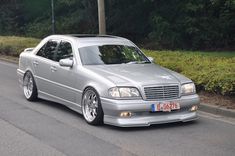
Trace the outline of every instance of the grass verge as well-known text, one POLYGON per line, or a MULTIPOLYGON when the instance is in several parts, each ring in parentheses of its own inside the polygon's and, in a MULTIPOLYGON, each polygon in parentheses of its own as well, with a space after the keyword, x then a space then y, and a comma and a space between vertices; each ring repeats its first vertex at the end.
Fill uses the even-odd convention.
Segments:
POLYGON ((39 42, 41 40, 34 38, 19 37, 13 36, 0 36, 0 54, 3 55, 18 57, 19 55, 25 48, 32 47, 36 46, 39 42))

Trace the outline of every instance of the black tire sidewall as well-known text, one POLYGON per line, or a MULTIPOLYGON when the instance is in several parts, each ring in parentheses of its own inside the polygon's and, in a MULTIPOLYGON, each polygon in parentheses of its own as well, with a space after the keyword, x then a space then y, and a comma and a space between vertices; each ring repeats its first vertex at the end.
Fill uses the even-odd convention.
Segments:
POLYGON ((101 102, 100 97, 98 93, 94 88, 90 87, 88 87, 88 89, 87 87, 83 93, 82 100, 82 112, 83 116, 87 123, 91 124, 92 125, 99 125, 103 124, 103 116, 104 118, 103 110, 101 104, 101 102), (83 100, 84 96, 87 91, 88 91, 91 90, 96 94, 98 101, 97 115, 95 119, 92 121, 91 122, 86 120, 85 115, 84 117, 83 106, 84 108, 83 100))
MULTIPOLYGON (((33 90, 31 96, 28 98, 25 96, 26 99, 30 101, 34 101, 37 100, 38 93, 37 92, 37 87, 33 76, 31 72, 29 71, 27 71, 24 76, 24 79, 27 74, 28 74, 32 77, 33 85, 33 90)), ((23 81, 24 83, 24 80, 23 81)))

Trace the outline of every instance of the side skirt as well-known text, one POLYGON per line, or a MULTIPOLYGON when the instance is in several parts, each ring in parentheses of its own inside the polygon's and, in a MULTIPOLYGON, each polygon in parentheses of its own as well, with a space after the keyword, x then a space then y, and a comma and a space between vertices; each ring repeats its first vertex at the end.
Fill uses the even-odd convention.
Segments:
POLYGON ((44 92, 38 90, 38 97, 42 99, 44 99, 50 101, 56 102, 60 104, 64 105, 69 108, 81 114, 82 114, 81 105, 67 100, 61 98, 44 92))

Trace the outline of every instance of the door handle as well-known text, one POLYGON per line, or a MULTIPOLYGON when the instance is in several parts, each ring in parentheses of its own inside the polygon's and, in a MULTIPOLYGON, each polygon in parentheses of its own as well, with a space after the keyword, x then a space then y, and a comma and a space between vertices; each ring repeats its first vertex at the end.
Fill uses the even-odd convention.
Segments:
POLYGON ((34 61, 33 63, 35 67, 36 66, 39 64, 38 61, 34 61))
POLYGON ((52 72, 58 71, 57 70, 57 68, 53 66, 50 67, 50 68, 52 72))

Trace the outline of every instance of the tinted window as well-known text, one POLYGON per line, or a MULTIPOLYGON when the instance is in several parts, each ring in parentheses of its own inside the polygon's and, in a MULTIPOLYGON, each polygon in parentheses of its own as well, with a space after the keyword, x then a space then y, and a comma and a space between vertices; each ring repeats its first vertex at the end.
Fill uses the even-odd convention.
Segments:
POLYGON ((61 41, 60 46, 59 44, 58 50, 55 57, 55 60, 58 61, 61 59, 63 59, 73 57, 72 48, 71 44, 70 43, 65 41, 61 41))
POLYGON ((149 61, 136 47, 123 45, 102 45, 98 46, 92 46, 80 48, 79 51, 82 63, 85 65, 93 65, 106 64, 110 64, 135 63, 150 63, 149 61))
POLYGON ((40 56, 44 57, 51 60, 54 60, 54 56, 56 51, 56 49, 58 45, 58 41, 52 40, 50 41, 49 41, 38 51, 37 55, 40 56))
POLYGON ((46 56, 44 52, 45 48, 47 43, 46 44, 45 43, 37 53, 38 57, 39 56, 45 57, 46 56))

